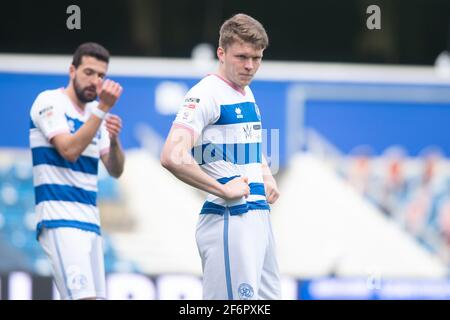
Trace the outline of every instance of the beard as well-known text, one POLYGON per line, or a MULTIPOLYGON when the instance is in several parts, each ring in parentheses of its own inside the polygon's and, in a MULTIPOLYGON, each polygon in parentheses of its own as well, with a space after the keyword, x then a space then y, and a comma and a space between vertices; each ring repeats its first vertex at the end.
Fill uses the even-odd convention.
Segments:
POLYGON ((73 84, 76 95, 79 101, 84 104, 87 103, 94 101, 97 97, 96 88, 95 86, 90 86, 83 88, 81 86, 78 82, 76 76, 73 81, 73 84))

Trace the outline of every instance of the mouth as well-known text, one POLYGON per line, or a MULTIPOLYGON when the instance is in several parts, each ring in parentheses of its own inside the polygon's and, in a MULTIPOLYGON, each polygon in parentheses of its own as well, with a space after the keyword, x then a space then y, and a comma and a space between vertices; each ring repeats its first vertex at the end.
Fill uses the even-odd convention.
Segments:
POLYGON ((85 92, 91 95, 95 95, 96 93, 96 92, 95 88, 87 88, 86 87, 85 92))

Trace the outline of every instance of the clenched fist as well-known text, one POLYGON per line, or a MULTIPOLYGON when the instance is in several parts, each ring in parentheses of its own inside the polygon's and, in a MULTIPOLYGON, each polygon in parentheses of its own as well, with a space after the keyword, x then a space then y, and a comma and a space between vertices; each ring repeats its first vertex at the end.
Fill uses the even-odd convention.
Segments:
POLYGON ((109 134, 110 139, 113 140, 117 139, 122 127, 122 122, 121 118, 116 115, 109 114, 105 119, 106 128, 109 134))
POLYGON ((123 89, 120 84, 108 79, 103 82, 99 82, 97 86, 97 92, 99 99, 99 107, 102 111, 107 112, 111 109, 119 98, 121 94, 123 89))
POLYGON ((267 201, 270 204, 274 204, 278 199, 280 195, 277 184, 275 180, 272 175, 264 175, 263 177, 265 190, 267 201))
POLYGON ((225 192, 224 199, 229 201, 239 199, 243 197, 247 198, 248 197, 250 193, 250 189, 248 183, 248 178, 246 177, 236 177, 224 185, 225 192))

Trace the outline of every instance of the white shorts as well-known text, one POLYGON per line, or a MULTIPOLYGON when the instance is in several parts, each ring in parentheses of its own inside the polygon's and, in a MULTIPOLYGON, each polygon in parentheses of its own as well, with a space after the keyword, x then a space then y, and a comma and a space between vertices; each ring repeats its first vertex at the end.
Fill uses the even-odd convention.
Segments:
POLYGON ((227 300, 240 299, 244 300, 271 299, 281 299, 281 286, 269 211, 265 210, 252 210, 244 214, 230 216, 228 209, 224 215, 208 214, 201 214, 197 225, 196 238, 199 251, 202 262, 203 274, 203 299, 210 300, 214 299, 227 300))
POLYGON ((42 247, 50 260, 56 285, 62 299, 67 300, 74 300, 88 298, 106 299, 104 262, 102 237, 93 232, 86 231, 74 228, 57 228, 47 229, 42 230, 39 240, 42 247))

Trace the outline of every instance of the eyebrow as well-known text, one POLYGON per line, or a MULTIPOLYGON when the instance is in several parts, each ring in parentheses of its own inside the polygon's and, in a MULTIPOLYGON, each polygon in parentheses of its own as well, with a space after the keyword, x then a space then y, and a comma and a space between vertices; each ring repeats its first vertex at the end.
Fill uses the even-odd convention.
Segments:
POLYGON ((247 57, 254 58, 262 58, 262 55, 250 55, 243 53, 238 53, 234 56, 243 56, 249 58, 247 57))
POLYGON ((100 75, 104 75, 106 74, 100 71, 98 71, 90 67, 87 67, 83 70, 87 71, 91 71, 96 73, 100 75))

